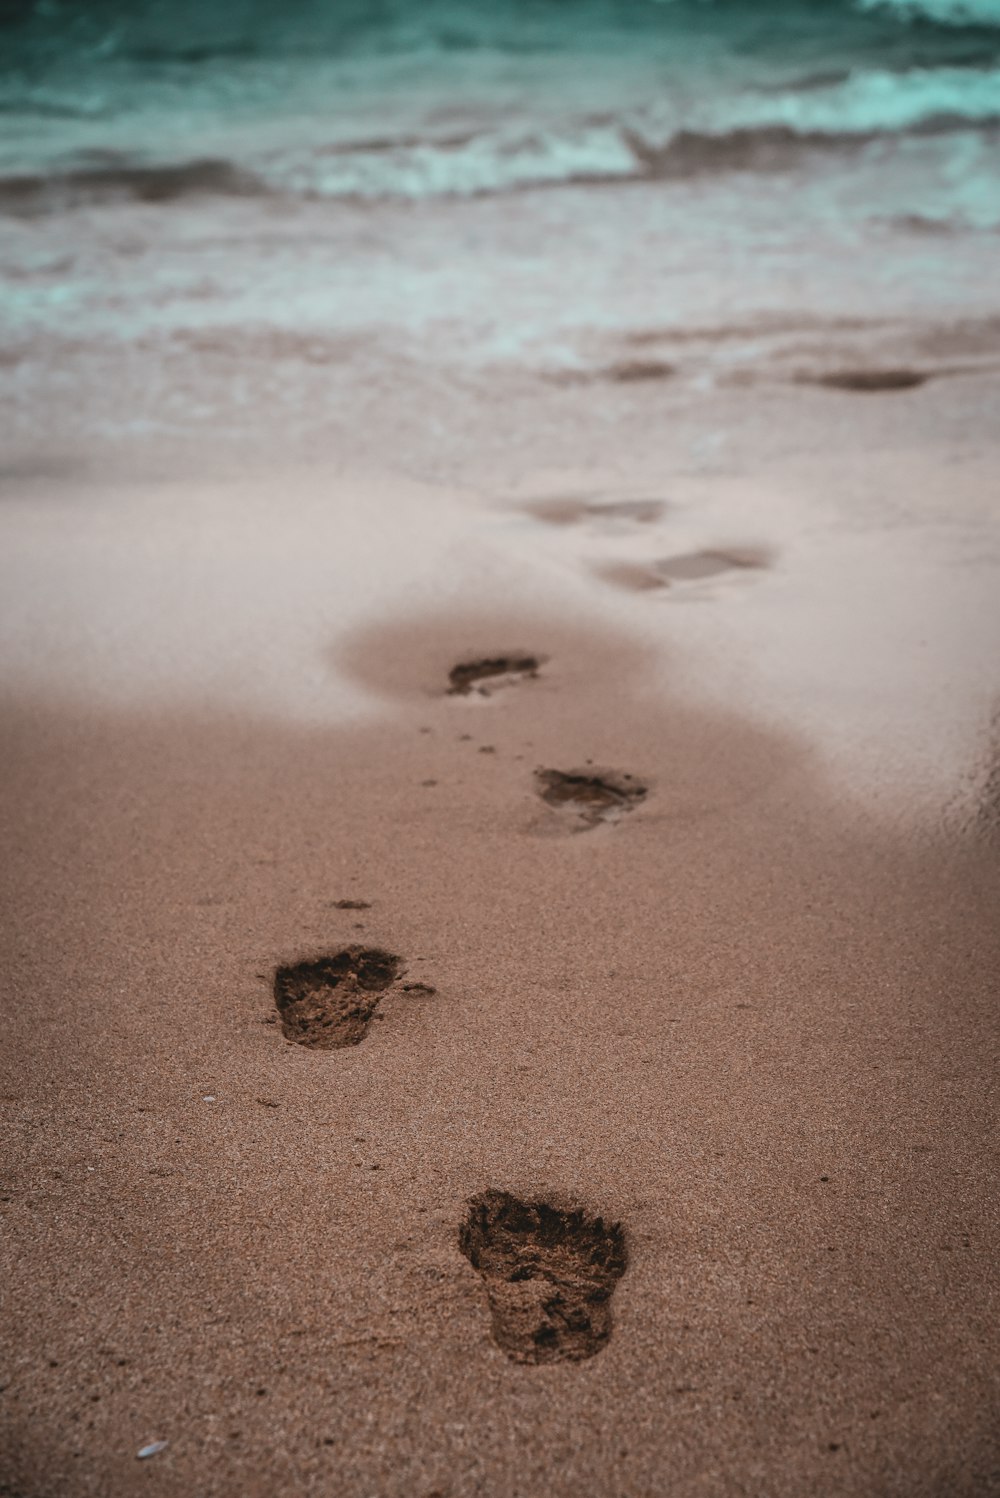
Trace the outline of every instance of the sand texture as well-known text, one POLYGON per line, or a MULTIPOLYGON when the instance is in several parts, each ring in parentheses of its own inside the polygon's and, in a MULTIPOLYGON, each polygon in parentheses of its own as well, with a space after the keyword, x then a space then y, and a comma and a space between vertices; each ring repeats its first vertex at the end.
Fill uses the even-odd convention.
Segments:
POLYGON ((794 734, 650 685, 650 655, 615 629, 500 608, 416 613, 358 631, 333 651, 340 670, 378 696, 379 709, 355 723, 283 726, 262 716, 9 701, 4 718, 3 875, 12 936, 6 945, 4 1443, 7 1494, 397 1495, 980 1494, 997 1490, 995 1200, 991 1187, 999 876, 992 824, 914 837, 837 792, 818 757, 794 734), (544 774, 589 765, 640 781, 646 793, 610 821, 551 802, 544 774), (349 1036, 297 1045, 286 1000, 302 989, 364 998, 349 1036), (545 663, 487 697, 453 694, 450 673, 459 661, 503 652, 517 639, 545 663))

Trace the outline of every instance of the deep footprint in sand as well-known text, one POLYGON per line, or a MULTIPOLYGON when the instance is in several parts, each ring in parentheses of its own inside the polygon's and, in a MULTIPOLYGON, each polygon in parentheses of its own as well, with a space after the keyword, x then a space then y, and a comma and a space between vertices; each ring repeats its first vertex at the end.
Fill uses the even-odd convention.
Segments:
POLYGON ((453 667, 449 673, 449 686, 448 691, 450 695, 468 695, 474 692, 483 695, 490 695, 492 691, 528 679, 536 678, 543 662, 543 657, 522 653, 479 658, 461 662, 453 667))
POLYGON ((600 1352, 611 1336, 611 1297, 628 1264, 622 1225, 589 1216, 580 1208, 562 1208, 543 1201, 522 1200, 504 1191, 489 1190, 473 1199, 459 1233, 459 1247, 485 1282, 495 1343, 515 1362, 534 1364, 584 1360, 600 1352))
POLYGON ((580 830, 616 820, 639 804, 648 795, 648 788, 631 775, 614 772, 595 773, 589 770, 565 772, 551 769, 539 769, 536 773, 537 792, 547 804, 572 817, 580 830))
POLYGON ((285 1039, 308 1048, 327 1050, 357 1045, 366 1035, 382 995, 398 979, 404 968, 400 958, 381 949, 352 946, 325 957, 277 968, 274 980, 274 998, 285 1039))
POLYGON ((761 550, 748 548, 713 548, 678 555, 647 563, 610 563, 599 566, 596 570, 598 576, 615 585, 633 591, 646 591, 669 588, 676 584, 693 584, 730 574, 763 569, 767 564, 767 554, 761 550))

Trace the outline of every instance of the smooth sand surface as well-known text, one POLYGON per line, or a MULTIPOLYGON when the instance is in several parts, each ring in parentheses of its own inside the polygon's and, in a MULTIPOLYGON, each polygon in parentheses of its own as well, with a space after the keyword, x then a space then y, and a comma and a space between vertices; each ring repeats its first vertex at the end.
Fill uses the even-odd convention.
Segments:
POLYGON ((336 1495, 984 1494, 997 1487, 995 1200, 990 1188, 1000 876, 988 794, 959 828, 904 834, 839 793, 807 741, 664 689, 649 653, 616 629, 496 608, 405 612, 339 641, 330 659, 380 705, 360 721, 282 727, 265 716, 11 700, 5 715, 3 832, 9 939, 4 1094, 7 1142, 4 1441, 7 1494, 336 1495), (535 1367, 512 1362, 492 1340, 485 1287, 457 1243, 468 1198, 491 1187, 575 1204, 623 1225, 630 1263, 613 1297, 611 1341, 589 1361, 535 1367), (316 1052, 283 1041, 271 996, 275 967, 360 942, 387 948, 434 994, 390 992, 358 1047, 316 1052), (649 795, 616 824, 580 830, 537 796, 534 769, 591 765, 641 776, 649 795), (533 648, 548 657, 538 677, 471 700, 446 694, 448 669, 485 648, 533 648), (135 1453, 157 1439, 170 1445, 141 1463, 135 1453))

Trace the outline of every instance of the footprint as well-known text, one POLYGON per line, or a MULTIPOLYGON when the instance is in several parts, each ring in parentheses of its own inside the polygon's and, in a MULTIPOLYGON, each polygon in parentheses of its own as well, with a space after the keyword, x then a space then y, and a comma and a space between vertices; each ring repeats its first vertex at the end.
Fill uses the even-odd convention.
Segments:
POLYGON ((326 1050, 356 1045, 365 1037, 383 992, 395 982, 403 970, 402 959, 380 949, 352 946, 342 949, 331 956, 277 968, 274 980, 274 998, 285 1039, 309 1048, 326 1050))
POLYGON ((523 680, 536 678, 543 659, 532 655, 516 653, 508 656, 500 656, 477 659, 460 663, 454 666, 449 673, 449 695, 468 695, 475 691, 481 695, 490 695, 492 690, 523 680))
POLYGON ((861 369, 836 371, 825 374, 799 376, 799 383, 810 384, 839 390, 863 393, 907 390, 922 386, 932 377, 931 373, 908 368, 868 370, 861 369))
POLYGON ((527 507, 527 512, 548 525, 565 526, 588 521, 595 521, 613 524, 620 522, 633 522, 639 524, 650 524, 661 518, 666 508, 664 502, 656 499, 638 499, 609 502, 597 502, 568 497, 539 501, 527 507))
POLYGON ((626 1238, 620 1224, 605 1224, 601 1217, 592 1218, 579 1208, 563 1209, 542 1201, 523 1201, 504 1191, 490 1190, 474 1198, 459 1233, 459 1248, 483 1279, 488 1296, 494 1341, 515 1362, 534 1364, 585 1360, 604 1348, 611 1334, 610 1299, 627 1266, 626 1238))
POLYGON ((618 586, 634 591, 645 591, 667 588, 676 583, 698 582, 733 572, 761 569, 767 565, 767 557, 763 551, 749 548, 729 548, 725 549, 708 549, 682 554, 648 563, 609 563, 596 568, 597 575, 618 586))
POLYGON ((601 564, 593 569, 596 576, 613 585, 626 590, 636 592, 645 592, 662 590, 670 585, 656 570, 656 564, 622 563, 601 564))
POLYGON ((615 821, 642 801, 648 793, 648 788, 629 774, 603 771, 600 775, 586 771, 563 772, 551 769, 539 769, 536 773, 539 795, 549 805, 572 814, 582 825, 579 830, 604 822, 615 821))

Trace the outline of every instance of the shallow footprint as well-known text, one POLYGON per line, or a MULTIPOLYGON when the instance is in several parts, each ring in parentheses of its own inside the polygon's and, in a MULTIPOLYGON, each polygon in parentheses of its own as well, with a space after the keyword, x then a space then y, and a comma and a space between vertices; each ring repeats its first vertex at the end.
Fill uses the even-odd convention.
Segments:
POLYGON ((734 572, 761 569, 767 565, 766 555, 761 551, 747 548, 728 548, 724 549, 708 549, 682 554, 648 563, 610 563, 596 568, 597 575, 618 586, 634 591, 647 591, 667 588, 676 583, 699 582, 734 572))
POLYGON ((483 1279, 488 1296, 494 1341, 514 1361, 533 1364, 585 1360, 605 1347, 611 1333, 610 1299, 627 1266, 625 1238, 621 1224, 607 1224, 577 1208, 564 1209, 542 1201, 521 1200, 506 1192, 491 1189, 473 1199, 459 1234, 459 1247, 483 1279))
POLYGON ((667 508, 663 501, 655 499, 636 499, 616 501, 592 501, 584 499, 566 497, 539 501, 527 507, 527 513, 549 525, 566 526, 591 521, 602 522, 607 529, 621 523, 650 524, 661 518, 667 508))
POLYGON ((551 769, 539 769, 535 772, 539 795, 549 805, 572 814, 581 825, 579 830, 605 822, 617 820, 641 802, 648 793, 648 788, 629 774, 583 771, 564 772, 551 769))
POLYGON ((284 1035, 290 1041, 309 1048, 325 1050, 357 1045, 366 1035, 382 994, 396 981, 404 967, 400 958, 381 949, 352 946, 343 949, 330 956, 277 968, 274 980, 274 997, 284 1035))
POLYGON ((468 695, 474 692, 484 695, 490 695, 491 691, 523 680, 536 678, 543 661, 541 657, 525 654, 515 653, 510 655, 482 658, 461 662, 453 667, 449 673, 449 686, 448 691, 450 695, 468 695))

